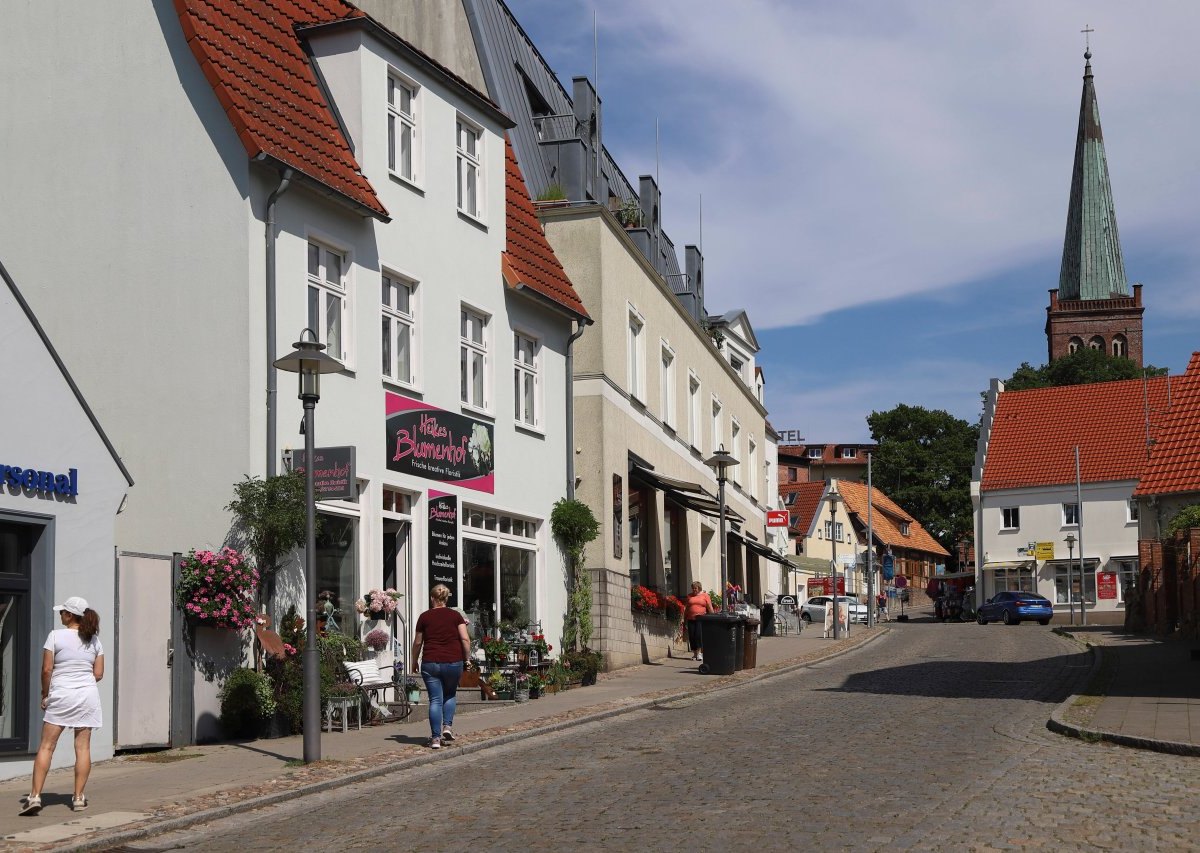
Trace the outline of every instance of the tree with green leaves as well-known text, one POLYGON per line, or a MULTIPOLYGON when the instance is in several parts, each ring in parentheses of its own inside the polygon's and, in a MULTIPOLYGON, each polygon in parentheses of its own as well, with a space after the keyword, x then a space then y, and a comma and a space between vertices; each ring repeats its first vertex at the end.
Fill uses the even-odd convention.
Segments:
POLYGON ((888 411, 871 413, 867 420, 873 439, 879 444, 873 460, 873 484, 910 514, 953 556, 958 542, 969 537, 973 529, 973 516, 970 495, 970 482, 979 432, 978 427, 942 411, 901 404, 888 411))
POLYGON ((1144 370, 1147 376, 1158 376, 1167 374, 1167 369, 1152 366, 1140 367, 1132 360, 1126 357, 1109 355, 1103 350, 1086 347, 1035 368, 1027 362, 1023 363, 1005 383, 1005 391, 1013 391, 1142 378, 1144 370))
POLYGON ((274 596, 275 578, 283 557, 306 542, 305 476, 300 470, 264 479, 248 476, 234 486, 235 497, 225 508, 235 516, 233 537, 253 559, 262 580, 262 603, 270 603, 274 596))

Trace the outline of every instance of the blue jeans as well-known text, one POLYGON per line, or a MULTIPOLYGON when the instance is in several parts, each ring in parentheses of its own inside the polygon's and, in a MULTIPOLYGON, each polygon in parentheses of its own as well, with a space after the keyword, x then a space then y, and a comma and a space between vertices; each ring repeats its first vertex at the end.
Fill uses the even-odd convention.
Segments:
POLYGON ((429 696, 429 719, 432 737, 440 738, 443 730, 452 727, 456 704, 456 694, 464 664, 460 661, 455 663, 423 662, 421 666, 421 674, 429 696))

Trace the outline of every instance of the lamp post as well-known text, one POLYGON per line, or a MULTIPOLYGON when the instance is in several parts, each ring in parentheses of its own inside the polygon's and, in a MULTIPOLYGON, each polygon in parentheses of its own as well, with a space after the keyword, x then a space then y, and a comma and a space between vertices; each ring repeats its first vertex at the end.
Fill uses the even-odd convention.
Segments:
POLYGON ((716 472, 718 484, 719 516, 720 557, 722 603, 722 611, 729 612, 729 602, 727 563, 726 516, 725 487, 727 469, 738 464, 737 460, 725 450, 722 443, 710 458, 704 463, 716 472))
MULTIPOLYGON (((1071 625, 1075 625, 1075 620, 1074 597, 1070 588, 1074 573, 1073 550, 1077 540, 1073 533, 1069 533, 1063 541, 1068 545, 1069 551, 1068 580, 1068 600, 1070 608, 1071 625)), ((1081 579, 1081 592, 1082 590, 1082 577, 1081 579)))
POLYGON ((319 653, 317 642, 317 588, 315 553, 315 506, 313 465, 315 438, 315 406, 320 397, 319 378, 321 373, 330 373, 343 369, 340 362, 323 352, 326 348, 311 329, 305 327, 291 353, 275 360, 275 368, 299 374, 299 398, 303 403, 304 414, 305 456, 306 551, 305 558, 306 639, 303 655, 303 759, 307 764, 321 759, 320 727, 321 723, 319 653))
POLYGON ((836 521, 838 503, 842 500, 840 495, 835 491, 831 491, 827 498, 830 505, 831 518, 830 539, 832 546, 832 565, 833 587, 832 596, 834 640, 839 639, 840 635, 839 625, 838 596, 837 584, 838 578, 836 521))

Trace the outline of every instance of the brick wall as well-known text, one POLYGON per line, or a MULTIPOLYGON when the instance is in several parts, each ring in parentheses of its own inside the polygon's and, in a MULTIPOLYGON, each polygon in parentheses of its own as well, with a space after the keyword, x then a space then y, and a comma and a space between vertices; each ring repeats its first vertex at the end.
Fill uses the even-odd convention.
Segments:
POLYGON ((1096 335, 1103 339, 1105 351, 1111 354, 1113 337, 1123 335, 1128 349, 1127 356, 1139 366, 1143 364, 1143 308, 1141 300, 1141 284, 1135 284, 1134 296, 1100 300, 1059 301, 1056 290, 1051 291, 1050 304, 1047 309, 1046 329, 1049 361, 1068 355, 1070 342, 1073 337, 1079 338, 1085 347, 1096 335))
POLYGON ((1166 636, 1177 633, 1185 639, 1200 639, 1200 529, 1189 529, 1163 541, 1139 540, 1139 577, 1136 590, 1126 603, 1126 626, 1128 630, 1166 636))

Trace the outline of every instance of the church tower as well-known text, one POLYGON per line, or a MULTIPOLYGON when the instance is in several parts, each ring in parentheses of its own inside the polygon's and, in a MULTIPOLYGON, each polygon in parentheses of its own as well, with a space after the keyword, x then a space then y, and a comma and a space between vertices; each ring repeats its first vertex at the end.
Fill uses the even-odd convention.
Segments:
POLYGON ((1141 367, 1143 360, 1143 309, 1140 284, 1134 284, 1131 295, 1123 261, 1102 134, 1089 52, 1085 52, 1085 70, 1063 252, 1058 289, 1051 289, 1046 324, 1049 358, 1053 361, 1086 346, 1129 358, 1141 367))

